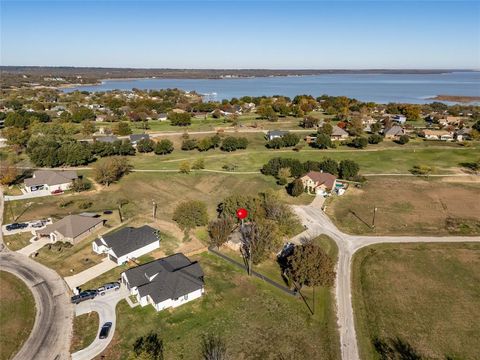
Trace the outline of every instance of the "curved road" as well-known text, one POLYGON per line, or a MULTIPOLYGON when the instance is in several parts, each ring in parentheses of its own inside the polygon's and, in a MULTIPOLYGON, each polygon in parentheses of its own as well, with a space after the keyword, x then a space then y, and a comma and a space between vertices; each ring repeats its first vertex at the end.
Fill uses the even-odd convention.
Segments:
POLYGON ((480 237, 461 237, 457 236, 449 237, 425 237, 403 236, 363 236, 349 235, 342 232, 336 227, 321 209, 312 205, 305 206, 295 206, 293 207, 303 224, 307 225, 308 229, 291 240, 294 242, 299 243, 315 237, 321 234, 325 234, 332 238, 336 243, 338 247, 338 259, 335 289, 337 308, 337 320, 340 334, 341 354, 343 360, 359 360, 359 354, 354 323, 351 288, 351 268, 352 258, 356 251, 364 247, 375 244, 386 243, 434 242, 480 242, 480 237))
MULTIPOLYGON (((12 273, 24 281, 32 292, 36 305, 36 316, 34 325, 30 335, 14 358, 14 360, 31 360, 35 359, 56 360, 70 359, 69 351, 72 331, 73 307, 70 303, 66 285, 62 278, 54 271, 38 263, 23 255, 8 250, 3 243, 3 236, 0 229, 0 269, 12 273)), ((0 188, 0 225, 3 221, 3 192, 0 188)))

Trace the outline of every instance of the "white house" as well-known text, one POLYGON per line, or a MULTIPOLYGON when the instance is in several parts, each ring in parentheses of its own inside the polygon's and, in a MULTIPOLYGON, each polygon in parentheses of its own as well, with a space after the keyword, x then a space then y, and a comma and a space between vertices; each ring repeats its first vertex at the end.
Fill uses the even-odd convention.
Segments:
POLYGON ((178 253, 173 255, 147 263, 123 272, 121 276, 122 281, 130 291, 131 295, 136 296, 138 301, 142 307, 150 304, 158 311, 170 308, 175 308, 195 299, 200 298, 204 292, 204 274, 198 262, 193 262, 183 254, 178 253))
POLYGON ((78 178, 76 171, 58 171, 42 170, 38 170, 33 173, 32 178, 28 178, 24 180, 24 184, 26 192, 32 192, 40 190, 54 191, 59 190, 63 191, 68 190, 71 186, 74 180, 78 178))
POLYGON ((159 231, 147 225, 138 228, 126 227, 117 231, 98 237, 92 244, 92 248, 95 253, 102 254, 102 253, 107 254, 110 259, 120 265, 131 259, 135 259, 160 247, 160 238, 159 231))

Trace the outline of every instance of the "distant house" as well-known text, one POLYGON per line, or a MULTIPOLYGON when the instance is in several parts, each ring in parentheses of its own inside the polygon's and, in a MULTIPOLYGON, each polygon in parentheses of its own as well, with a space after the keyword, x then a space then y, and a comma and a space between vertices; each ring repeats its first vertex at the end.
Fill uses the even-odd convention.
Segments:
POLYGON ((323 172, 311 171, 299 179, 302 181, 304 187, 307 191, 315 193, 321 195, 325 195, 332 191, 335 187, 336 182, 337 178, 333 175, 329 173, 323 172))
POLYGON ((157 119, 161 121, 166 121, 167 119, 167 114, 165 113, 160 113, 159 115, 158 113, 157 119))
POLYGON ((131 295, 135 295, 138 301, 142 307, 151 304, 157 312, 169 308, 175 308, 195 299, 200 298, 204 292, 204 274, 199 262, 193 262, 183 254, 178 253, 173 255, 147 263, 123 272, 121 276, 122 281, 130 291, 131 295))
POLYGON ((35 231, 38 237, 49 237, 52 243, 57 241, 68 242, 75 245, 88 236, 103 227, 104 222, 101 218, 83 215, 69 215, 52 224, 48 225, 43 229, 35 231))
POLYGON ((317 139, 317 136, 307 135, 305 138, 306 143, 308 144, 315 143, 317 139))
POLYGON ((267 132, 266 136, 269 141, 274 139, 277 138, 281 138, 287 134, 288 134, 288 131, 276 130, 272 130, 267 132))
POLYGON ((426 129, 422 131, 421 136, 428 140, 434 140, 451 141, 454 139, 452 133, 448 131, 444 130, 432 130, 426 129))
POLYGON ((128 260, 137 258, 159 248, 160 244, 160 236, 158 230, 146 225, 138 228, 126 227, 117 231, 101 236, 92 243, 93 252, 100 254, 107 254, 110 259, 120 265, 128 261, 128 260))
POLYGON ((74 180, 78 178, 76 171, 62 171, 42 170, 38 170, 34 172, 32 177, 24 180, 24 184, 26 192, 32 192, 36 191, 41 190, 53 191, 60 190, 64 191, 69 189, 72 185, 74 180))
POLYGON ((136 146, 139 141, 142 140, 149 140, 150 138, 149 134, 133 134, 129 136, 131 142, 133 146, 136 146))
POLYGON ((95 121, 98 122, 105 122, 107 118, 107 116, 102 114, 98 114, 100 115, 96 115, 95 121))
POLYGON ((396 115, 392 117, 393 122, 395 122, 399 124, 405 124, 407 120, 406 116, 402 115, 396 115))
POLYGON ((338 126, 334 126, 330 137, 332 141, 339 140, 341 141, 344 140, 348 139, 349 134, 348 133, 348 132, 338 126))
POLYGON ((384 130, 384 137, 388 139, 395 139, 401 138, 399 137, 406 134, 406 133, 404 128, 398 125, 394 125, 389 128, 384 130))
POLYGON ((96 137, 95 136, 94 141, 99 142, 110 143, 114 143, 114 142, 119 140, 118 137, 111 135, 107 135, 109 136, 104 136, 96 137))
POLYGON ((464 121, 462 117, 454 116, 447 116, 444 118, 442 118, 438 120, 438 123, 441 125, 446 126, 450 125, 455 126, 457 126, 464 121))
POLYGON ((471 135, 470 134, 472 129, 470 128, 464 128, 459 130, 457 130, 454 135, 454 136, 457 141, 461 142, 465 140, 469 140, 471 139, 471 135))

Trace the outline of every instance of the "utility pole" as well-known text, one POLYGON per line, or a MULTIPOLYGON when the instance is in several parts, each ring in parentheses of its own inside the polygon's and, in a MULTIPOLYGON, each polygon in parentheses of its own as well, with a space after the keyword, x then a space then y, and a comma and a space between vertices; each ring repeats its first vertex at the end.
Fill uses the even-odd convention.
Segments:
POLYGON ((156 218, 156 214, 157 206, 156 202, 153 200, 152 199, 153 210, 153 214, 152 215, 154 220, 156 218))
POLYGON ((123 223, 123 219, 121 210, 121 206, 119 203, 118 207, 118 211, 119 215, 120 223, 123 223))
POLYGON ((377 210, 377 207, 374 206, 373 216, 372 225, 372 229, 375 229, 375 218, 377 210))

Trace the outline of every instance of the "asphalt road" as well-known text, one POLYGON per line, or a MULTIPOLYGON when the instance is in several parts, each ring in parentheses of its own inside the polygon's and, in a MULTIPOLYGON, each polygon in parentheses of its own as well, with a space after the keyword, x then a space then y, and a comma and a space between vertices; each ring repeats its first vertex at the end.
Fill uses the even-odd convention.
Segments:
MULTIPOLYGON (((69 351, 72 331, 73 307, 70 303, 66 285, 62 278, 54 271, 21 254, 9 251, 3 244, 3 236, 0 229, 0 269, 11 273, 23 280, 32 292, 36 306, 36 316, 34 325, 30 335, 14 358, 14 360, 31 360, 35 359, 56 360, 70 359, 69 351)), ((0 225, 3 221, 3 192, 0 188, 0 225)))
POLYGON ((461 237, 457 236, 449 237, 427 237, 405 236, 363 236, 349 235, 342 232, 336 227, 320 208, 311 205, 307 206, 295 206, 293 207, 303 224, 307 226, 307 230, 294 238, 290 241, 297 243, 301 243, 306 240, 313 238, 321 234, 325 234, 329 236, 336 242, 339 251, 338 255, 337 274, 335 287, 335 291, 337 307, 337 320, 340 334, 341 354, 343 360, 359 360, 359 355, 354 320, 352 303, 351 282, 351 268, 352 258, 356 251, 364 247, 375 244, 386 243, 436 242, 480 242, 480 237, 461 237))

